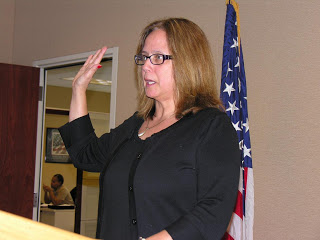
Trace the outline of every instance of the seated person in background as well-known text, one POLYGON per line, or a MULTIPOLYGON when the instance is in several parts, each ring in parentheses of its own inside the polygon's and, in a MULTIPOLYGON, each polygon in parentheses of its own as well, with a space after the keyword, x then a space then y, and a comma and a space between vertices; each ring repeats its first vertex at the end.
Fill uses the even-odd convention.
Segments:
POLYGON ((45 203, 51 203, 51 201, 53 205, 70 204, 74 204, 73 200, 69 191, 64 185, 63 187, 64 180, 63 176, 60 174, 55 174, 52 178, 51 183, 51 187, 47 186, 48 185, 43 185, 43 190, 45 191, 45 195, 44 197, 45 203))

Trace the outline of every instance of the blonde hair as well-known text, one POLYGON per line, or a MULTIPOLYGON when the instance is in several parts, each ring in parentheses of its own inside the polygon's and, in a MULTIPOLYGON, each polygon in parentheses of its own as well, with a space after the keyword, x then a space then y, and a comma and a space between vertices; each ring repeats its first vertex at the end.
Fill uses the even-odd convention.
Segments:
MULTIPOLYGON (((204 33, 199 26, 189 20, 181 18, 170 18, 166 19, 160 20, 151 23, 142 31, 137 49, 136 54, 141 54, 147 37, 153 30, 161 29, 165 31, 170 52, 173 58, 173 68, 175 84, 175 97, 176 117, 180 118, 191 112, 195 113, 200 110, 209 107, 221 108, 222 106, 216 87, 216 83, 215 68, 209 43, 204 33)), ((136 68, 138 91, 138 115, 145 119, 152 116, 155 109, 154 100, 146 96, 144 89, 141 71, 141 67, 137 66, 136 68)))

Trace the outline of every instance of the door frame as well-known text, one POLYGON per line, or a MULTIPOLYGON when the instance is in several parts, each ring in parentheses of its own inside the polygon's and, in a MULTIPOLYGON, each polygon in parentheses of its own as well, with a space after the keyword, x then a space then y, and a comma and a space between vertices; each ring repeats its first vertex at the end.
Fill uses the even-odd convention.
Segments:
MULTIPOLYGON (((43 150, 43 146, 44 138, 43 134, 44 130, 45 110, 46 102, 45 103, 46 95, 46 69, 56 67, 79 63, 84 63, 89 55, 95 54, 95 50, 94 51, 88 52, 71 55, 60 57, 36 61, 33 62, 33 67, 40 67, 39 94, 43 97, 39 97, 39 98, 38 107, 38 113, 37 136, 36 155, 35 168, 34 191, 33 219, 33 220, 38 221, 40 220, 40 207, 42 174, 43 150)), ((112 58, 112 80, 110 102, 110 114, 109 127, 110 129, 115 127, 116 101, 117 82, 118 64, 118 55, 119 47, 114 47, 112 48, 108 48, 103 58, 112 58)))

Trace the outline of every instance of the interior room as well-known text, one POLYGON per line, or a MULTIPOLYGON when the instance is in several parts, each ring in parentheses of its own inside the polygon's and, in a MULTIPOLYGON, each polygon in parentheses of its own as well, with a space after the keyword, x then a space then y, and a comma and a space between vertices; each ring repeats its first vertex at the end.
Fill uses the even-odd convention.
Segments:
MULTIPOLYGON (((51 154, 51 147, 54 143, 51 139, 51 130, 56 130, 61 126, 68 122, 69 106, 70 105, 72 80, 81 67, 83 63, 66 66, 57 66, 49 68, 45 70, 46 93, 43 147, 42 169, 41 178, 42 184, 50 185, 51 179, 55 174, 61 174, 64 178, 64 186, 70 191, 81 188, 81 203, 78 207, 75 198, 77 194, 73 198, 75 205, 75 209, 64 209, 63 206, 59 209, 50 209, 45 203, 44 198, 45 192, 41 189, 41 202, 40 217, 39 221, 57 227, 74 232, 75 220, 75 211, 80 215, 80 234, 86 236, 94 238, 96 233, 97 211, 99 191, 99 173, 81 172, 82 180, 80 186, 77 183, 77 170, 73 165, 69 156, 65 151, 63 155, 60 152, 55 155, 51 154), (61 215, 60 220, 58 215, 61 215)), ((95 77, 89 85, 87 94, 88 100, 88 110, 92 120, 97 136, 101 136, 104 133, 109 132, 110 106, 111 84, 112 86, 112 59, 105 59, 102 63, 103 68, 95 74, 95 77)))
MULTIPOLYGON (((318 203, 320 178, 320 162, 317 157, 320 153, 317 143, 320 132, 317 122, 320 116, 316 106, 320 96, 318 75, 320 47, 317 42, 320 37, 318 27, 320 20, 320 2, 315 0, 304 1, 300 0, 285 1, 273 0, 266 1, 238 0, 240 12, 241 40, 246 72, 250 129, 254 182, 254 224, 253 231, 254 239, 264 240, 275 239, 297 239, 314 240, 320 238, 319 223, 320 208, 318 203)), ((205 32, 209 40, 214 58, 218 85, 221 80, 222 57, 226 9, 226 0, 207 0, 197 1, 187 0, 137 1, 125 0, 121 1, 105 0, 94 1, 78 0, 65 1, 21 0, 0 0, 0 30, 2 34, 0 40, 0 62, 17 65, 30 66, 36 61, 93 51, 103 46, 119 48, 115 124, 117 126, 134 113, 137 108, 134 57, 140 32, 149 22, 156 19, 175 16, 187 18, 198 24, 205 32)), ((67 187, 71 190, 76 184, 76 171, 71 164, 47 163, 44 159, 42 169, 42 182, 49 184, 51 175, 58 171, 66 176, 67 187)), ((48 91, 48 108, 68 110, 67 103, 56 105, 60 99, 66 100, 61 94, 68 90, 55 86, 49 86, 57 100, 50 100, 48 91)), ((45 127, 56 128, 67 121, 67 116, 58 114, 47 114, 45 127)), ((89 174, 88 181, 95 186, 97 177, 89 174)), ((107 114, 109 110, 104 110, 102 114, 107 114)))

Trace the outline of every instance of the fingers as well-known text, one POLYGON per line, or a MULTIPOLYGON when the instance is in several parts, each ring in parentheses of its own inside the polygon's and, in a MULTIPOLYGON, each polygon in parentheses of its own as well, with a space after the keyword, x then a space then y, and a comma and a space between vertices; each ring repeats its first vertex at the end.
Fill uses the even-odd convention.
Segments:
POLYGON ((87 60, 84 66, 86 66, 86 72, 90 72, 89 73, 90 76, 92 72, 92 77, 99 66, 101 61, 104 55, 107 50, 107 47, 104 47, 100 49, 93 55, 90 55, 87 60))
POLYGON ((83 75, 86 79, 90 79, 90 82, 92 78, 96 71, 98 70, 99 66, 100 65, 95 64, 90 67, 89 69, 89 66, 83 74, 83 75))
POLYGON ((100 49, 97 51, 96 52, 92 58, 90 62, 91 63, 92 63, 96 64, 97 62, 96 63, 97 58, 100 54, 102 49, 100 49))
POLYGON ((107 47, 104 47, 100 49, 92 56, 93 55, 89 56, 89 58, 87 60, 88 63, 95 64, 99 64, 101 62, 102 58, 105 53, 107 49, 107 47))
POLYGON ((93 55, 89 56, 84 64, 76 75, 73 81, 73 86, 78 86, 82 89, 86 88, 93 76, 97 70, 97 69, 101 67, 100 63, 104 55, 107 50, 107 47, 104 47, 100 49, 93 55))
POLYGON ((105 53, 107 49, 108 48, 104 47, 100 49, 99 49, 94 56, 92 60, 94 64, 99 64, 101 62, 102 58, 105 53))
POLYGON ((87 59, 83 66, 87 66, 91 61, 93 57, 93 55, 90 55, 87 59))
MULTIPOLYGON (((84 72, 89 68, 92 68, 94 64, 95 65, 100 63, 107 49, 107 47, 104 47, 100 49, 93 55, 90 55, 87 59, 86 61, 78 73, 77 76, 84 72)), ((97 66, 94 67, 98 67, 98 64, 97 66)))

